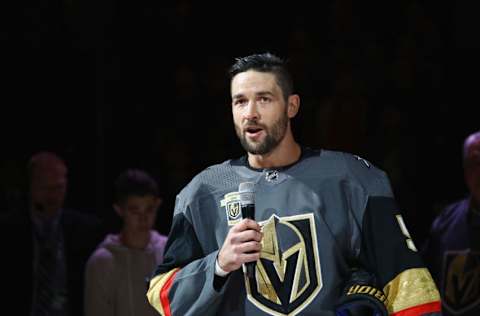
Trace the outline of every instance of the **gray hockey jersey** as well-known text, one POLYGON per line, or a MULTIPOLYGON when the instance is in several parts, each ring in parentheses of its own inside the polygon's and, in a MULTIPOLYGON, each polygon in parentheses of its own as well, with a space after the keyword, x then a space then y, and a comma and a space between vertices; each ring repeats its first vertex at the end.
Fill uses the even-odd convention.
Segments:
POLYGON ((259 170, 250 168, 245 157, 209 167, 197 175, 177 196, 174 215, 163 264, 159 265, 150 280, 147 296, 150 303, 163 315, 335 315, 335 304, 341 295, 352 266, 360 266, 376 276, 377 283, 386 295, 384 302, 391 315, 439 315, 439 295, 430 274, 421 260, 394 199, 388 179, 385 173, 360 157, 346 153, 323 150, 319 151, 303 148, 301 159, 292 165, 276 169, 259 170), (255 183, 255 220, 261 224, 263 233, 261 257, 255 264, 255 277, 248 279, 240 268, 223 280, 214 273, 216 258, 230 227, 242 219, 238 192, 239 184, 247 181, 255 183))

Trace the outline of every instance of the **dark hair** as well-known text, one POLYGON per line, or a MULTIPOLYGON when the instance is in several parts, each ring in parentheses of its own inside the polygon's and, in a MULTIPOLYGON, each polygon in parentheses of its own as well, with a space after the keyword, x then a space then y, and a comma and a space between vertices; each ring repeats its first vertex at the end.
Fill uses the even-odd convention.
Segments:
POLYGON ((236 61, 229 70, 230 80, 238 74, 249 70, 253 70, 261 72, 271 73, 275 76, 277 83, 281 89, 285 100, 293 93, 294 89, 292 77, 286 66, 286 62, 281 58, 270 53, 266 52, 267 53, 255 54, 239 58, 236 58, 236 61))
POLYGON ((137 169, 128 169, 120 174, 116 180, 114 185, 115 189, 115 198, 114 196, 115 203, 120 204, 126 201, 127 198, 131 196, 144 196, 149 195, 158 196, 159 194, 157 182, 147 173, 145 171, 137 169))

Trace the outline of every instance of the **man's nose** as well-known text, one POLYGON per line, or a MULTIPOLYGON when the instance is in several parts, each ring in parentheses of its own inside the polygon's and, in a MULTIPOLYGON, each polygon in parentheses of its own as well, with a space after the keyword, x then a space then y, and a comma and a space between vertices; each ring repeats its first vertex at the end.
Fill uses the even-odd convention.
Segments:
POLYGON ((258 120, 259 116, 258 107, 255 101, 250 101, 247 105, 245 109, 244 115, 244 119, 249 120, 258 120))

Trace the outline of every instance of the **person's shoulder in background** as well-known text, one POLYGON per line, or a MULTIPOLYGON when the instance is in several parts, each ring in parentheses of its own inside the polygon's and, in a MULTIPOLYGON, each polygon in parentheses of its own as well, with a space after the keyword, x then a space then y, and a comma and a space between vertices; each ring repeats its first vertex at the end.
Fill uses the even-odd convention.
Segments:
POLYGON ((104 220, 91 211, 69 208, 65 208, 62 213, 61 221, 66 240, 67 246, 74 245, 73 247, 78 247, 86 252, 92 252, 103 239, 106 233, 106 228, 104 224, 104 220))
POLYGON ((436 216, 432 224, 431 229, 431 233, 440 232, 444 231, 454 223, 461 219, 467 213, 468 209, 468 199, 464 199, 458 200, 445 206, 441 212, 436 216))
POLYGON ((71 208, 64 208, 62 215, 64 223, 68 225, 73 223, 86 225, 87 227, 90 226, 97 227, 103 224, 103 220, 92 211, 88 210, 71 208))

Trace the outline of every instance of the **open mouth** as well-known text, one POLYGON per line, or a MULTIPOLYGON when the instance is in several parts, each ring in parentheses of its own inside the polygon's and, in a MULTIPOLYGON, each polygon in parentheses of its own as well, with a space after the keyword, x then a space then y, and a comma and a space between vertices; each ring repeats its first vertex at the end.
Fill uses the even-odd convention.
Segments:
POLYGON ((247 136, 254 137, 258 136, 263 130, 262 128, 255 126, 250 126, 245 129, 245 133, 247 136))

